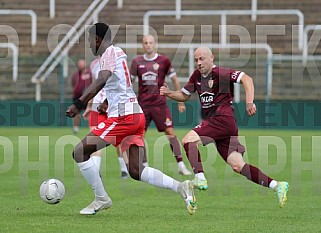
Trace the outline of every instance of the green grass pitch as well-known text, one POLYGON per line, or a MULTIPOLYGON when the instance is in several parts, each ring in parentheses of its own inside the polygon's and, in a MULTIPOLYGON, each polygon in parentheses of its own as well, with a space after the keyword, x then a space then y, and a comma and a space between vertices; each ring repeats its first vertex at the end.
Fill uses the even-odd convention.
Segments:
MULTIPOLYGON (((101 175, 107 191, 113 200, 112 208, 92 216, 80 216, 79 211, 93 200, 92 190, 81 175, 71 156, 73 145, 88 132, 86 128, 82 128, 78 136, 71 135, 71 128, 0 128, 0 211, 1 215, 0 232, 125 232, 267 232, 318 232, 321 228, 320 216, 321 208, 321 168, 321 131, 244 130, 240 130, 240 140, 246 147, 245 160, 259 167, 275 179, 288 181, 290 185, 287 204, 283 209, 279 208, 276 196, 272 190, 258 186, 232 171, 217 154, 214 145, 200 147, 206 175, 209 182, 209 189, 205 191, 196 191, 198 206, 196 214, 189 216, 179 195, 171 191, 157 188, 129 179, 125 180, 121 179, 116 153, 114 147, 108 147, 103 153, 101 175), (62 180, 66 188, 65 198, 57 205, 46 204, 39 198, 39 187, 42 181, 54 177, 62 180)), ((152 128, 146 135, 149 164, 180 181, 194 178, 179 175, 166 138, 152 128)), ((189 129, 175 129, 180 140, 189 129)))

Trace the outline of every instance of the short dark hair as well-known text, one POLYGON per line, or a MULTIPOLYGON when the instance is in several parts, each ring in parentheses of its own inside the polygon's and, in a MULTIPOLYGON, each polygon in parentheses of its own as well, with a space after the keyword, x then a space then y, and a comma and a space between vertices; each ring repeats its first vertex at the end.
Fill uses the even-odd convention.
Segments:
POLYGON ((110 29, 108 25, 104 23, 97 23, 90 27, 89 34, 91 35, 95 35, 100 37, 102 39, 111 42, 111 33, 110 29))

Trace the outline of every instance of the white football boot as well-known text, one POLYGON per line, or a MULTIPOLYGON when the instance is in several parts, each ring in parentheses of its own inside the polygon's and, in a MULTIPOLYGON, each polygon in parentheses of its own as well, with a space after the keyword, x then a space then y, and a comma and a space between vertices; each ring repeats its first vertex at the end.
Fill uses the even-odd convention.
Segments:
POLYGON ((187 180, 185 181, 180 183, 178 187, 178 192, 182 197, 184 199, 187 210, 190 215, 194 214, 196 209, 197 209, 196 200, 196 199, 193 188, 193 184, 191 181, 187 180))
POLYGON ((93 215, 102 210, 104 210, 109 208, 112 206, 112 202, 111 198, 107 196, 107 197, 100 198, 96 197, 94 201, 89 205, 80 211, 80 214, 85 215, 93 215))

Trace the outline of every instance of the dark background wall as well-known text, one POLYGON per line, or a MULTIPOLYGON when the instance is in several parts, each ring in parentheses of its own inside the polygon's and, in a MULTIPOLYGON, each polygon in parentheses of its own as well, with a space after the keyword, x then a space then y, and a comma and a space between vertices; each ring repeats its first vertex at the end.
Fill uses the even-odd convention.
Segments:
MULTIPOLYGON (((318 102, 280 101, 267 103, 263 102, 256 102, 257 108, 257 113, 253 118, 246 115, 244 103, 234 104, 235 110, 235 117, 240 128, 269 128, 292 129, 321 129, 321 103, 318 102)), ((67 127, 71 126, 72 120, 64 116, 64 112, 72 101, 69 100, 64 103, 54 100, 50 100, 39 102, 31 100, 8 100, 4 101, 0 101, 0 127, 14 126, 25 127, 67 127)), ((200 106, 197 100, 186 102, 186 112, 180 114, 177 109, 177 103, 173 101, 168 101, 173 117, 175 127, 180 128, 192 128, 201 122, 200 106)), ((87 128, 87 122, 82 119, 82 126, 87 128)))

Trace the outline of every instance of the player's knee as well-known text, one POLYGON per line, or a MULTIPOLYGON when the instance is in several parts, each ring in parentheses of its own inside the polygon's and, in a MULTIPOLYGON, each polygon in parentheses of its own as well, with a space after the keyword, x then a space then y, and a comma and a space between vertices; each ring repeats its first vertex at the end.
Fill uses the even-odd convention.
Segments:
POLYGON ((239 173, 240 173, 245 163, 243 159, 242 154, 236 151, 234 151, 228 156, 227 161, 227 162, 233 170, 234 172, 239 173))
POLYGON ((136 180, 140 180, 140 176, 143 168, 143 163, 144 157, 146 160, 145 153, 145 149, 144 147, 140 147, 136 145, 131 145, 129 149, 128 154, 129 163, 128 170, 130 177, 136 180))
POLYGON ((201 144, 199 143, 201 142, 197 140, 193 140, 193 138, 188 136, 185 136, 181 141, 181 142, 183 146, 190 143, 197 145, 201 144))
POLYGON ((139 169, 135 168, 137 167, 129 166, 128 172, 129 172, 130 177, 136 180, 140 180, 140 176, 139 169))
POLYGON ((76 145, 72 153, 73 159, 78 163, 86 161, 90 158, 90 154, 86 154, 84 153, 84 149, 81 143, 77 145, 76 145))
POLYGON ((73 151, 72 154, 72 156, 75 161, 75 162, 80 163, 78 162, 83 162, 81 159, 80 153, 78 152, 80 152, 78 147, 76 146, 73 151))
POLYGON ((189 143, 189 141, 185 136, 181 141, 181 142, 183 146, 188 143, 189 143))

